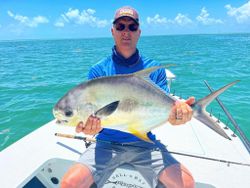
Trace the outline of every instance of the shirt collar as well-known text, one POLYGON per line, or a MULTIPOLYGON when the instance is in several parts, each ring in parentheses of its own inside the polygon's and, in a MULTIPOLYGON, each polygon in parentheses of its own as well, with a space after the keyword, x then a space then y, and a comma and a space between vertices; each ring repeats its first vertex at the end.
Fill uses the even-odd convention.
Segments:
POLYGON ((112 49, 112 58, 114 62, 125 66, 131 66, 135 65, 139 62, 140 58, 139 52, 137 48, 135 52, 131 57, 130 57, 126 59, 127 58, 125 58, 116 50, 116 46, 115 45, 112 49))

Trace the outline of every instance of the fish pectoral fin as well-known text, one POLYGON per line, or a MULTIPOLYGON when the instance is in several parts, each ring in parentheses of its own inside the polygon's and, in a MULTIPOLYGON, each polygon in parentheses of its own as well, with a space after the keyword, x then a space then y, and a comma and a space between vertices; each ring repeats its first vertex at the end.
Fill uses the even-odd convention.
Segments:
POLYGON ((94 113, 94 117, 95 116, 101 119, 103 117, 109 116, 110 115, 116 110, 118 106, 120 101, 116 101, 114 102, 113 102, 101 108, 94 113))
POLYGON ((128 131, 130 133, 143 140, 147 142, 153 143, 154 142, 150 140, 147 135, 147 132, 142 132, 132 127, 130 127, 128 131))

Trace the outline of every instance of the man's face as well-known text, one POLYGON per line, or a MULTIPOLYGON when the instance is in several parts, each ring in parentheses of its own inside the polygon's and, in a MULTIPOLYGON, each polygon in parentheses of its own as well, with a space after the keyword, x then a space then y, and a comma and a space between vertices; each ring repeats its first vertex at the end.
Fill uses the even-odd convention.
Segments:
POLYGON ((116 22, 113 26, 112 30, 112 34, 115 41, 115 43, 118 49, 122 51, 125 50, 135 50, 136 48, 137 43, 140 36, 141 31, 138 24, 137 24, 131 19, 127 17, 125 17, 116 21, 116 22))

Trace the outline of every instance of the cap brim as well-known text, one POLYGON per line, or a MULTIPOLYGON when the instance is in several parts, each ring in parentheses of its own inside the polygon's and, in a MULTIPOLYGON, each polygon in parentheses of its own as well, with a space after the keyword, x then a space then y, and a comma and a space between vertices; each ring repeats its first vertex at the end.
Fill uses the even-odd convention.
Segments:
POLYGON ((139 20, 129 16, 123 16, 116 18, 113 22, 114 25, 118 20, 122 18, 127 17, 131 19, 136 23, 139 25, 139 20))

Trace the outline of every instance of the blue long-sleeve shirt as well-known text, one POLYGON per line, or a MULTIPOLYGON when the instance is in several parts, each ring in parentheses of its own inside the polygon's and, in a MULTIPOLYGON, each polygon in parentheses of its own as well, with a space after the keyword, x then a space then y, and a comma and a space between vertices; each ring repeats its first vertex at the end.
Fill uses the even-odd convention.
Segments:
MULTIPOLYGON (((112 55, 102 60, 96 64, 92 66, 89 72, 88 79, 91 79, 104 76, 109 76, 119 74, 124 74, 133 73, 141 70, 147 68, 160 65, 159 63, 151 59, 140 56, 138 50, 133 54, 130 58, 126 59, 118 53, 114 47, 112 51, 112 55)), ((98 135, 97 139, 122 143, 127 142, 139 141, 139 138, 131 134, 124 132, 116 130, 104 128, 98 135)), ((166 74, 164 69, 160 69, 150 74, 150 78, 153 82, 168 93, 166 74)), ((149 131, 148 136, 151 140, 155 140, 155 136, 149 131)))

